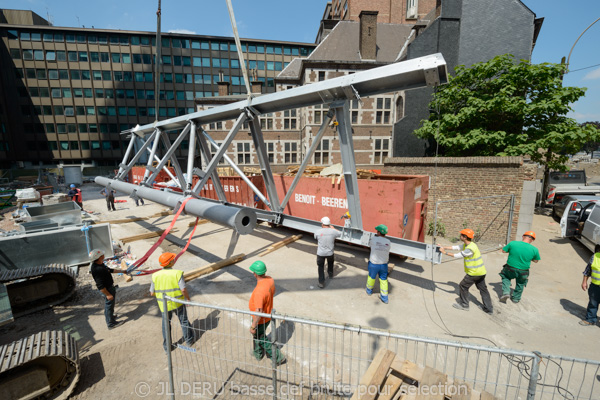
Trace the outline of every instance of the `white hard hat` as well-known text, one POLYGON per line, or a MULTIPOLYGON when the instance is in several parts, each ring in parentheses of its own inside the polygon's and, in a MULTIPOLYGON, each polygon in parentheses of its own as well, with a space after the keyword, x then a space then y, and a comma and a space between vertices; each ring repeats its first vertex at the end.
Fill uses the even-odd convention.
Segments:
POLYGON ((89 253, 89 257, 91 261, 95 261, 101 257, 104 256, 104 251, 99 249, 94 249, 89 253))
POLYGON ((321 219, 321 223, 324 225, 330 225, 331 223, 330 219, 328 218, 330 217, 324 217, 321 219))

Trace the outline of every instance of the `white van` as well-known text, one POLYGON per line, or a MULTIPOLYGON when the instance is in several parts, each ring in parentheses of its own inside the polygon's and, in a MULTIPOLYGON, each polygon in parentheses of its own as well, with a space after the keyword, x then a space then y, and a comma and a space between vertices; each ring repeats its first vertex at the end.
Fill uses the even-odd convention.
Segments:
POLYGON ((589 249, 593 252, 595 248, 596 244, 600 244, 600 200, 597 200, 583 206, 576 201, 572 201, 567 204, 563 215, 560 222, 561 232, 561 237, 573 237, 577 239, 589 249))

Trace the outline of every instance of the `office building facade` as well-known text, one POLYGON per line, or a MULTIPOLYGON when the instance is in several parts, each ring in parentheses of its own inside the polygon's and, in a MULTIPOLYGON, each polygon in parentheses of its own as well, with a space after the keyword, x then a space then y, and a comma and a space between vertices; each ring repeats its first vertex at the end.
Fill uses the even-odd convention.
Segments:
MULTIPOLYGON (((135 126, 195 112, 195 98, 211 98, 219 95, 217 82, 227 82, 231 95, 246 93, 241 67, 234 38, 163 33, 161 41, 161 81, 159 93, 155 93, 156 33, 118 30, 54 27, 31 11, 0 10, 0 167, 31 166, 45 164, 94 162, 98 165, 115 165, 121 160, 127 144, 120 132, 135 126), (155 105, 157 95, 159 99, 158 111, 155 105)), ((263 84, 263 93, 275 92, 275 77, 295 58, 308 56, 314 48, 314 44, 242 39, 241 45, 250 75, 263 84)), ((183 143, 177 154, 183 157, 187 152, 187 143, 183 143)))

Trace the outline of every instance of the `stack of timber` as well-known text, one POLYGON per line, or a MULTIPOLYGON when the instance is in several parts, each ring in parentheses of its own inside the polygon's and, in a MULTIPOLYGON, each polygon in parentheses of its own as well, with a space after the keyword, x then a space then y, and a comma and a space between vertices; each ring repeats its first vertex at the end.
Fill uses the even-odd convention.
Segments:
POLYGON ((415 400, 419 399, 444 400, 501 400, 487 392, 477 391, 465 382, 449 380, 446 374, 432 368, 419 366, 407 360, 402 360, 391 351, 381 348, 361 379, 358 388, 350 400, 415 400))
MULTIPOLYGON (((327 167, 321 166, 307 166, 303 173, 303 177, 321 177, 321 171, 327 167)), ((368 179, 372 178, 377 174, 371 170, 363 169, 356 169, 358 179, 368 179)), ((286 176, 296 176, 299 170, 299 166, 289 166, 287 172, 282 175, 286 176)), ((341 178, 341 175, 332 175, 334 181, 336 177, 341 178)))

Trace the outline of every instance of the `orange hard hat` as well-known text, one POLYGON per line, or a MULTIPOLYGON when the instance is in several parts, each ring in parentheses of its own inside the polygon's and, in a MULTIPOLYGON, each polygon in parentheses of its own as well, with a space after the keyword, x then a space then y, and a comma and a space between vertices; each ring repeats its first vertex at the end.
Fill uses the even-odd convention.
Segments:
POLYGON ((529 236, 533 238, 535 241, 536 237, 536 236, 534 232, 532 231, 528 231, 524 233, 523 236, 529 236))
POLYGON ((159 262, 162 267, 168 266, 175 258, 176 256, 176 254, 170 252, 166 252, 162 254, 161 254, 159 258, 159 262))
POLYGON ((475 234, 473 230, 471 229, 464 229, 460 231, 460 234, 464 235, 469 238, 472 239, 474 238, 474 234, 475 234))

